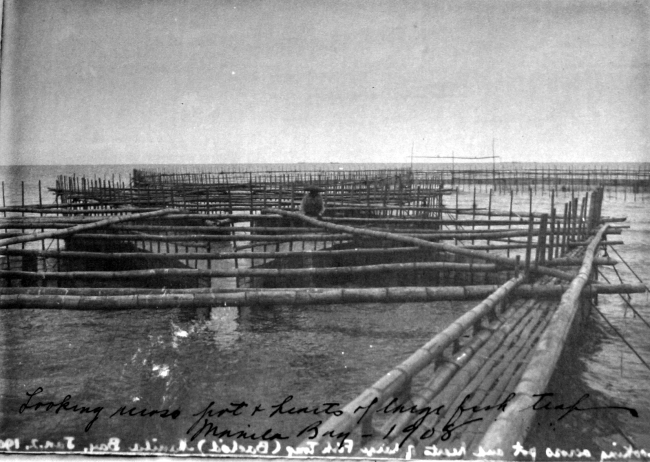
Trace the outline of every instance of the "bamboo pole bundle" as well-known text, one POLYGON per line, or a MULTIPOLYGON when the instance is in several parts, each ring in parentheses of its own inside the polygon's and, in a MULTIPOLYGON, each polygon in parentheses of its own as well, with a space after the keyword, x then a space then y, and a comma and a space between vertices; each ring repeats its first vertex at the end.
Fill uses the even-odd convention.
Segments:
MULTIPOLYGON (((438 370, 427 383, 412 399, 417 405, 435 407, 431 402, 435 398, 437 403, 445 404, 440 411, 424 418, 420 430, 424 432, 439 427, 440 422, 450 421, 452 417, 451 413, 456 413, 462 401, 470 392, 474 400, 476 393, 476 382, 481 379, 485 370, 486 358, 490 358, 502 351, 505 343, 511 338, 525 335, 531 326, 540 327, 538 320, 548 313, 548 303, 529 300, 520 306, 511 307, 484 329, 479 331, 466 346, 459 351, 451 354, 454 359, 459 358, 457 367, 444 367, 438 370)), ((387 421, 380 432, 385 431, 385 436, 393 425, 396 426, 386 444, 392 444, 396 439, 403 440, 405 444, 417 448, 420 442, 416 435, 408 435, 408 439, 399 433, 413 420, 413 416, 403 414, 387 421)), ((443 432, 439 432, 436 438, 435 429, 427 444, 437 443, 443 432)), ((378 437, 368 443, 376 447, 382 443, 378 437)), ((506 360, 494 366, 509 364, 506 360)))
POLYGON ((580 296, 589 279, 592 268, 592 264, 595 253, 608 225, 602 225, 585 251, 583 262, 578 274, 561 298, 560 304, 549 325, 538 342, 531 360, 526 367, 521 380, 515 390, 516 395, 505 410, 489 428, 479 443, 485 450, 509 449, 518 441, 523 441, 526 433, 530 426, 534 416, 533 406, 536 400, 535 396, 544 392, 566 341, 571 326, 578 309, 580 296))

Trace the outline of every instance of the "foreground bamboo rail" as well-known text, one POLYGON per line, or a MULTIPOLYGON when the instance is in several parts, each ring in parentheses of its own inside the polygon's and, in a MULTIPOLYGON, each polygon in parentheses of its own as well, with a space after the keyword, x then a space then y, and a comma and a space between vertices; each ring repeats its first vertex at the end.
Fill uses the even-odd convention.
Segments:
MULTIPOLYGON (((22 289, 0 288, 0 303, 5 309, 27 308, 89 310, 98 309, 105 310, 145 308, 152 309, 185 308, 198 308, 208 306, 295 305, 312 305, 374 303, 414 303, 440 301, 462 301, 482 299, 499 289, 497 285, 476 285, 469 287, 399 287, 380 289, 304 289, 282 290, 259 289, 231 291, 208 289, 172 289, 160 291, 141 289, 77 289, 43 288, 22 289)), ((522 298, 536 297, 543 298, 558 298, 568 289, 569 285, 530 285, 522 284, 512 291, 512 296, 522 298)), ((646 292, 645 286, 638 284, 594 284, 589 287, 590 294, 609 294, 616 293, 629 294, 646 292)))
MULTIPOLYGON (((303 443, 339 442, 323 435, 346 433, 369 449, 397 443, 403 457, 410 448, 421 456, 424 444, 450 448, 462 446, 468 453, 479 446, 496 451, 524 438, 532 418, 531 412, 517 413, 518 406, 530 406, 530 395, 543 391, 576 319, 583 316, 584 301, 606 293, 644 293, 648 288, 639 284, 601 284, 593 278, 592 267, 617 264, 617 260, 597 254, 604 247, 623 244, 607 237, 621 233, 625 226, 612 225, 624 219, 602 217, 603 187, 576 197, 573 188, 567 204, 556 204, 557 191, 553 189, 548 214, 532 208, 532 189, 528 211, 510 210, 495 209, 491 190, 484 205, 474 196, 470 207, 458 205, 458 186, 476 179, 475 185, 485 184, 485 172, 415 171, 407 168, 335 172, 216 172, 190 173, 135 171, 130 183, 59 177, 54 191, 56 204, 3 205, 0 227, 6 232, 0 242, 0 303, 3 309, 59 309, 80 310, 185 309, 280 305, 299 306, 342 304, 354 309, 360 303, 421 303, 474 301, 480 302, 368 388, 319 429, 320 437, 303 443), (469 393, 481 407, 508 398, 507 413, 493 408, 484 424, 478 424, 442 439, 441 423, 469 393), (324 189, 327 208, 321 220, 298 213, 304 187, 312 183, 324 189), (404 413, 388 416, 357 412, 388 403, 423 409, 445 403, 449 408, 431 414, 404 413)), ((572 172, 576 186, 583 186, 582 176, 572 172)), ((547 172, 539 185, 552 185, 547 172)), ((645 181, 641 171, 634 181, 645 181)), ((588 184, 599 178, 588 174, 588 184)))

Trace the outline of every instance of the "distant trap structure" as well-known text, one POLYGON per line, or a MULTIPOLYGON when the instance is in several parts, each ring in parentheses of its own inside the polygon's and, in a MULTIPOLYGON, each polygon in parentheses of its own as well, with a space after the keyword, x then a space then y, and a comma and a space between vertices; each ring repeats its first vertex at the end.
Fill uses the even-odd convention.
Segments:
POLYGON ((399 443, 402 457, 409 446, 421 456, 425 444, 475 451, 478 447, 496 452, 523 440, 533 420, 533 395, 543 393, 567 342, 600 293, 639 293, 647 290, 643 284, 600 284, 595 268, 618 263, 601 253, 604 248, 622 243, 610 237, 621 233, 623 219, 602 217, 604 190, 601 185, 560 205, 552 190, 549 212, 507 210, 494 210, 490 191, 487 206, 458 207, 458 190, 449 186, 449 171, 424 171, 409 169, 361 169, 352 171, 202 172, 135 171, 129 183, 61 176, 52 190, 56 202, 3 207, 1 246, 0 299, 3 309, 35 309, 114 310, 146 308, 192 308, 255 305, 300 305, 417 302, 476 300, 477 304, 345 406, 342 414, 324 422, 318 437, 302 444, 339 442, 323 435, 345 432, 366 448, 399 443), (472 406, 487 407, 485 419, 443 438, 442 425, 470 393, 472 406), (299 214, 299 204, 308 185, 322 188, 327 208, 321 220, 299 214), (406 413, 387 415, 358 411, 388 404, 433 408, 445 403, 443 410, 426 415, 406 413), (503 408, 489 405, 508 402, 503 408))

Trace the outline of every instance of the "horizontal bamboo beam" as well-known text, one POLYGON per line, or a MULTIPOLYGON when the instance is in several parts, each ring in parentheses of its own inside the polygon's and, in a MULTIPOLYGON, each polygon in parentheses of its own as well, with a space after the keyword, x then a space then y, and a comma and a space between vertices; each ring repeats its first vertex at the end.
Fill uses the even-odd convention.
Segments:
POLYGON ((350 240, 353 236, 349 234, 303 234, 283 235, 261 234, 238 235, 194 234, 178 234, 158 235, 142 233, 132 234, 94 234, 78 233, 73 236, 75 239, 96 240, 120 240, 124 241, 128 240, 162 242, 183 242, 194 241, 217 242, 244 241, 285 242, 296 241, 329 241, 350 240))
POLYGON ((174 209, 162 209, 154 211, 143 213, 118 216, 98 221, 94 223, 84 224, 71 227, 64 230, 36 233, 29 235, 3 239, 0 239, 0 247, 21 243, 29 242, 46 239, 66 237, 76 233, 104 227, 108 225, 125 221, 136 220, 140 218, 149 218, 169 214, 177 211, 174 209))
MULTIPOLYGON (((32 249, 0 249, 0 255, 32 255, 50 258, 72 259, 83 258, 109 260, 118 260, 134 258, 152 260, 220 260, 237 259, 241 260, 250 259, 270 259, 292 257, 301 257, 307 255, 315 257, 328 256, 359 255, 370 255, 422 253, 422 249, 418 247, 388 247, 384 248, 367 248, 332 250, 304 250, 282 251, 270 250, 266 252, 225 252, 167 253, 133 252, 112 253, 104 252, 68 251, 44 251, 32 249)), ((193 243, 188 247, 194 247, 193 243)))
MULTIPOLYGON (((17 256, 29 255, 43 258, 62 259, 120 260, 141 259, 163 261, 172 260, 214 260, 243 259, 276 259, 288 257, 299 257, 307 255, 312 257, 354 255, 360 256, 365 255, 398 254, 421 253, 422 249, 418 247, 391 247, 387 248, 369 248, 330 250, 301 251, 297 250, 291 251, 245 252, 223 252, 209 253, 187 252, 181 253, 115 252, 53 251, 30 249, 14 249, 8 248, 0 249, 0 255, 17 256)), ((569 257, 564 257, 545 262, 549 267, 576 266, 581 264, 580 259, 569 257)), ((611 257, 594 259, 594 265, 609 266, 615 265, 619 262, 611 257)))
MULTIPOLYGON (((500 287, 495 284, 463 287, 404 287, 349 289, 259 289, 223 291, 216 289, 137 289, 85 288, 81 289, 45 288, 0 288, 0 306, 4 309, 29 308, 90 310, 99 309, 132 309, 139 308, 156 309, 264 305, 313 305, 369 303, 395 303, 476 300, 491 296, 500 287)), ((569 285, 522 285, 508 293, 518 298, 559 298, 569 285)), ((615 285, 595 284, 586 289, 594 293, 642 293, 646 291, 645 285, 637 284, 615 285)), ((450 327, 456 333, 468 324, 459 320, 450 327)), ((436 349, 444 346, 435 342, 429 346, 437 345, 436 349)))
MULTIPOLYGON (((524 225, 528 225, 529 221, 528 218, 503 220, 464 219, 460 218, 456 220, 450 219, 411 217, 395 218, 397 217, 377 218, 347 217, 331 217, 325 216, 323 219, 324 222, 335 223, 368 223, 389 224, 393 223, 400 224, 411 224, 422 223, 443 224, 452 225, 459 224, 468 226, 473 225, 506 225, 511 224, 524 225)), ((444 210, 444 212, 453 213, 456 211, 450 210, 444 210)), ((539 223, 539 220, 534 220, 535 223, 539 223)))
POLYGON ((159 210, 161 209, 158 207, 129 207, 108 209, 98 207, 102 204, 79 204, 79 207, 85 207, 81 210, 64 208, 43 208, 39 206, 23 207, 18 206, 10 207, 0 207, 0 212, 14 212, 27 213, 50 214, 81 215, 90 215, 95 214, 102 215, 110 215, 135 214, 151 212, 159 210), (93 207, 97 205, 97 209, 93 207))
POLYGON ((426 271, 491 272, 507 270, 510 268, 500 268, 495 264, 485 264, 442 262, 409 262, 407 263, 393 263, 358 266, 295 268, 252 268, 230 269, 203 269, 163 268, 142 270, 110 271, 31 272, 14 270, 0 270, 0 278, 25 278, 41 280, 82 279, 104 280, 109 279, 138 279, 164 276, 171 277, 208 277, 212 278, 233 277, 285 277, 331 275, 358 274, 382 272, 426 271))

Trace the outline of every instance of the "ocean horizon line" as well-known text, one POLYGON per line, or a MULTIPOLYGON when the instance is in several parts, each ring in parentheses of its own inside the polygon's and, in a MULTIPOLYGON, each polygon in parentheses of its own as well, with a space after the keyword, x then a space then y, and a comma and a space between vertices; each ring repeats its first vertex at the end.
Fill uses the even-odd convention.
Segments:
MULTIPOLYGON (((483 162, 456 161, 454 162, 343 162, 307 162, 302 161, 298 162, 232 162, 184 163, 180 162, 168 163, 85 163, 63 164, 48 163, 20 164, 0 164, 0 167, 69 167, 82 166, 86 167, 91 166, 190 166, 221 165, 394 165, 405 166, 416 165, 420 166, 425 165, 450 165, 454 164, 477 165, 482 165, 489 166, 493 163, 489 161, 483 162)), ((607 161, 554 161, 546 162, 542 161, 538 162, 524 161, 502 161, 494 163, 497 165, 518 164, 539 165, 616 165, 622 164, 643 166, 644 165, 650 166, 650 161, 619 161, 615 162, 607 161)))

